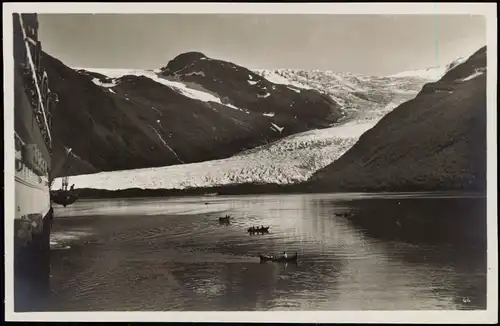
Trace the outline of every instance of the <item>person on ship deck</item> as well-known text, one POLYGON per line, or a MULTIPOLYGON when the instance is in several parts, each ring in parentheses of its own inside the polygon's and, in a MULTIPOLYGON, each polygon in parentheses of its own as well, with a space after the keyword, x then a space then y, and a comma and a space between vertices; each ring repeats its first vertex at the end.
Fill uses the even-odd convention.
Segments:
POLYGON ((67 190, 68 186, 68 179, 65 177, 63 177, 62 182, 62 190, 65 191, 67 190))

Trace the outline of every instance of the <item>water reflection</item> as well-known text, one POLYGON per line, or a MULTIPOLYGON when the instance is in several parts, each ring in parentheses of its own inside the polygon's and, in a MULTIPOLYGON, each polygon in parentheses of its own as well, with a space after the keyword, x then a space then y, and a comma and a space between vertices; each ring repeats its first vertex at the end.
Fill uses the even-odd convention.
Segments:
POLYGON ((52 251, 52 286, 54 294, 53 310, 297 310, 422 309, 462 309, 485 308, 485 262, 480 255, 467 255, 454 240, 468 239, 469 252, 481 252, 471 249, 481 233, 480 228, 469 234, 462 228, 462 237, 436 236, 437 229, 442 233, 447 223, 436 221, 437 217, 445 216, 448 221, 468 221, 467 216, 481 211, 467 210, 451 201, 423 199, 418 203, 404 197, 396 198, 401 204, 385 199, 332 195, 294 195, 290 196, 256 196, 138 200, 121 200, 115 207, 113 201, 100 201, 93 209, 92 202, 75 203, 66 216, 55 220, 54 231, 58 235, 84 229, 88 231, 82 238, 60 237, 71 249, 52 251), (276 254, 284 251, 300 253, 297 264, 260 263, 258 253, 276 254), (250 236, 246 231, 249 226, 270 225, 270 233, 250 236), (217 219, 223 213, 234 217, 230 224, 219 225, 217 219), (395 217, 403 217, 403 230, 417 230, 410 233, 393 226, 395 217), (336 212, 354 211, 352 217, 338 217, 336 212), (433 220, 435 230, 428 230, 433 220))
POLYGON ((408 198, 376 199, 360 201, 349 201, 349 205, 354 214, 347 219, 367 236, 383 240, 388 252, 388 257, 402 261, 424 280, 421 284, 427 284, 431 292, 441 297, 448 297, 452 306, 458 309, 485 309, 486 302, 486 199, 481 197, 458 198, 454 197, 438 198, 408 198))

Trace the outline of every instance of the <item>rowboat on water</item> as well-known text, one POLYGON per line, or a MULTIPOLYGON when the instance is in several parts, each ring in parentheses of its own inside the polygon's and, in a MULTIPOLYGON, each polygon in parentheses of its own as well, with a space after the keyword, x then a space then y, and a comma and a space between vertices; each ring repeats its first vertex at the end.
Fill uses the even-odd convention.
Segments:
POLYGON ((353 213, 351 212, 342 212, 338 213, 335 213, 336 216, 341 217, 348 217, 353 215, 353 213))
POLYGON ((77 194, 73 192, 60 190, 56 190, 54 191, 50 191, 50 197, 52 201, 52 202, 56 203, 65 207, 74 203, 78 198, 77 194))
POLYGON ((298 258, 298 253, 296 252, 293 254, 284 253, 278 256, 268 255, 259 254, 259 255, 261 262, 269 261, 276 262, 296 262, 298 258))
POLYGON ((226 215, 223 217, 219 217, 218 220, 221 221, 228 221, 232 218, 231 217, 230 215, 226 215))
POLYGON ((270 227, 251 227, 246 230, 250 233, 268 233, 270 227))

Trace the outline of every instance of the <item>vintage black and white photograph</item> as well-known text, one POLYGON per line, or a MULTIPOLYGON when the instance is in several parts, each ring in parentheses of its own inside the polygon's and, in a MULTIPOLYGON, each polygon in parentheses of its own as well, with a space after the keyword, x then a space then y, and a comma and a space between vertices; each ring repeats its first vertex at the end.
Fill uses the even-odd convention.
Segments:
POLYGON ((441 311, 482 313, 470 322, 496 321, 497 293, 488 288, 497 284, 496 213, 496 161, 489 163, 490 150, 496 158, 496 118, 490 122, 489 109, 496 113, 496 33, 489 22, 497 5, 484 4, 446 13, 446 4, 431 4, 391 13, 389 5, 372 4, 372 13, 352 4, 325 12, 279 12, 287 5, 249 5, 249 9, 232 12, 229 3, 210 7, 213 12, 196 12, 197 4, 191 3, 191 12, 177 12, 166 5, 142 4, 142 10, 123 12, 127 4, 107 4, 102 13, 99 6, 72 7, 44 3, 4 7, 4 43, 11 47, 4 52, 5 116, 6 196, 6 258, 11 267, 5 282, 11 316, 44 312, 88 313, 113 312, 280 312, 290 321, 292 312, 365 312, 441 311))

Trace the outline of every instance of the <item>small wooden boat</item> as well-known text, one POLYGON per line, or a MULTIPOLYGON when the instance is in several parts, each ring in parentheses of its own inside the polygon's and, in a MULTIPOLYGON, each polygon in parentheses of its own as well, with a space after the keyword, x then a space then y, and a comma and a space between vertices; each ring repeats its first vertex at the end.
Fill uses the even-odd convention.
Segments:
POLYGON ((72 204, 76 201, 77 201, 78 197, 76 193, 69 191, 58 190, 54 191, 50 191, 50 197, 52 201, 53 202, 57 204, 61 205, 65 207, 72 204))
POLYGON ((230 215, 226 215, 223 217, 219 217, 218 220, 221 221, 228 221, 232 218, 231 217, 230 215))
POLYGON ((268 233, 270 227, 251 227, 246 230, 250 233, 268 233))
POLYGON ((278 256, 268 255, 259 254, 259 255, 261 262, 271 261, 274 262, 296 262, 298 258, 298 253, 296 252, 293 254, 283 254, 278 256))
POLYGON ((336 216, 343 217, 348 217, 352 215, 352 213, 350 212, 344 212, 340 213, 335 213, 336 216))

